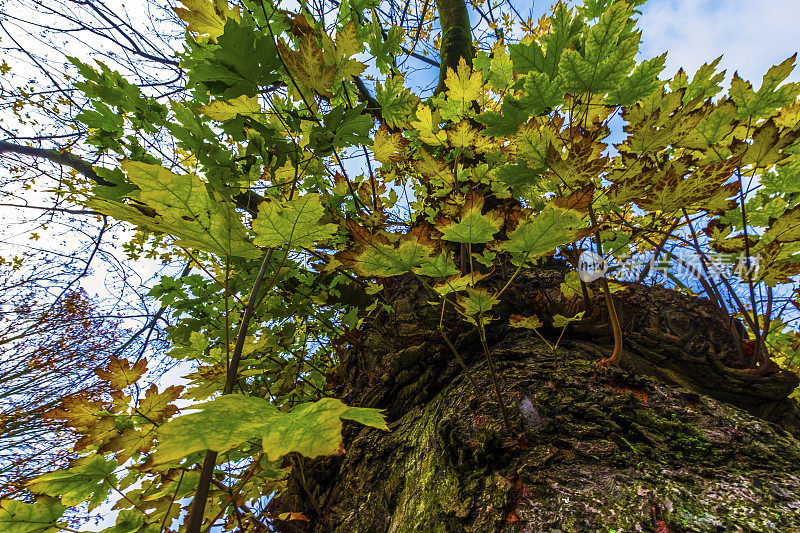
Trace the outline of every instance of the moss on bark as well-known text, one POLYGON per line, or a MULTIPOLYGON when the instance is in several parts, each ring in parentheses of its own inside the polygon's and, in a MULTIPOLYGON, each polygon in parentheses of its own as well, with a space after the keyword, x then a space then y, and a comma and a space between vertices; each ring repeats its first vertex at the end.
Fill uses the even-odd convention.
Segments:
MULTIPOLYGON (((351 404, 377 406, 387 410, 391 433, 351 425, 346 428, 346 452, 340 456, 304 461, 305 487, 293 479, 287 493, 273 503, 275 510, 300 510, 310 518, 307 531, 375 532, 448 531, 788 531, 800 529, 800 446, 795 403, 787 398, 798 379, 788 372, 759 377, 735 367, 727 320, 715 314, 708 302, 663 289, 633 286, 616 295, 626 332, 626 354, 621 367, 598 371, 594 362, 610 353, 611 337, 602 314, 573 325, 554 353, 532 331, 509 328, 507 314, 538 314, 544 323, 556 312, 571 312, 576 305, 557 292, 566 268, 553 262, 549 268, 526 272, 505 296, 487 333, 506 405, 512 417, 513 431, 505 430, 474 329, 450 316, 447 331, 469 365, 478 390, 472 388, 437 333, 438 314, 413 280, 403 279, 396 288, 395 311, 364 330, 361 339, 353 344, 340 374, 332 378, 338 394, 351 404)), ((283 531, 297 531, 297 522, 280 525, 283 531)), ((557 337, 557 331, 544 329, 545 336, 557 337)))

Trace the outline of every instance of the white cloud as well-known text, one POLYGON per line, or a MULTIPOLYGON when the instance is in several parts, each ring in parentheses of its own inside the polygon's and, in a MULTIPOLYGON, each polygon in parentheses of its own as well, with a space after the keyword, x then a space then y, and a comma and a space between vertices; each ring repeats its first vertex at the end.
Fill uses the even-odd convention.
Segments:
MULTIPOLYGON (((800 0, 651 0, 642 7, 639 27, 643 29, 642 58, 651 57, 668 51, 667 64, 663 75, 671 77, 681 66, 692 76, 699 66, 723 54, 719 68, 727 69, 727 81, 737 69, 740 76, 751 81, 757 88, 765 71, 798 51, 800 43, 797 38, 800 19, 800 0)), ((790 76, 789 81, 800 81, 800 68, 790 76)))

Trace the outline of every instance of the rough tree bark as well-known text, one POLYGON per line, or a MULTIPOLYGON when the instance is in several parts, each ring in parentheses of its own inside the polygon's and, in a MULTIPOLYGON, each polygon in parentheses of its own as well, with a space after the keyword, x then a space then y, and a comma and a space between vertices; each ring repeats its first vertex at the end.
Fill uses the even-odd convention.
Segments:
MULTIPOLYGON (((413 279, 401 278, 393 289, 395 314, 384 316, 354 339, 340 372, 331 378, 334 392, 349 404, 385 408, 391 433, 348 425, 343 455, 303 461, 303 481, 292 476, 288 492, 272 503, 276 511, 301 511, 311 520, 302 531, 326 532, 488 531, 800 531, 800 409, 788 396, 799 382, 795 375, 785 371, 763 376, 733 367, 738 354, 731 338, 729 324, 708 301, 664 289, 632 284, 614 295, 625 334, 626 351, 619 368, 597 369, 596 362, 610 353, 613 342, 606 318, 601 315, 571 325, 554 353, 532 331, 510 328, 509 314, 538 315, 546 325, 554 313, 570 314, 577 306, 558 290, 568 266, 551 259, 547 266, 526 271, 508 290, 487 333, 514 430, 505 430, 475 329, 449 315, 445 323, 457 349, 466 360, 479 390, 473 390, 437 331, 438 309, 426 303, 429 298, 413 279)), ((298 531, 297 522, 278 524, 278 531, 298 531)), ((544 330, 553 343, 560 331, 544 330)), ((595 295, 595 309, 602 309, 602 296, 595 295)))

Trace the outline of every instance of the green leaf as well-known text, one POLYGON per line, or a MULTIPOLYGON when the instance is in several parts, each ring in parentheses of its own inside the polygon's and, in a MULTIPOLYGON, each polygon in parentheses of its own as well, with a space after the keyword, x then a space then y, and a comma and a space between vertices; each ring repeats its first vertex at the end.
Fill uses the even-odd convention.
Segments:
POLYGON ((579 36, 584 27, 584 23, 579 16, 573 16, 572 12, 568 10, 565 4, 560 2, 556 5, 551 23, 551 31, 540 37, 544 45, 546 54, 542 63, 541 71, 547 74, 552 81, 558 73, 560 61, 563 53, 579 36))
POLYGON ((435 278, 448 277, 458 273, 459 272, 455 264, 445 253, 442 253, 433 259, 424 262, 419 266, 414 268, 413 271, 417 274, 435 278))
POLYGON ((385 73, 389 71, 393 61, 393 57, 401 52, 400 46, 405 33, 403 29, 397 26, 392 26, 384 33, 383 29, 378 25, 377 18, 374 22, 373 31, 369 32, 367 42, 371 55, 375 57, 376 64, 381 73, 385 73))
POLYGON ((523 162, 518 162, 515 164, 507 164, 497 168, 495 176, 509 187, 521 187, 535 185, 539 183, 541 179, 541 172, 531 169, 523 162))
POLYGON ((351 109, 347 109, 341 105, 335 107, 323 117, 322 123, 313 127, 309 140, 309 147, 322 156, 330 155, 335 149, 358 144, 371 144, 369 132, 373 125, 373 119, 364 113, 365 104, 351 109))
POLYGON ((667 52, 649 60, 644 61, 637 66, 631 74, 622 81, 618 89, 610 93, 606 99, 606 104, 613 105, 629 106, 634 104, 658 90, 662 88, 665 82, 658 79, 658 76, 664 68, 667 52))
POLYGON ((135 533, 140 531, 140 529, 144 524, 144 517, 141 511, 137 510, 131 510, 123 509, 118 513, 115 525, 105 529, 100 533, 135 533))
POLYGON ((200 108, 202 113, 217 121, 221 122, 233 119, 240 115, 243 116, 256 116, 261 114, 261 107, 258 101, 257 97, 241 96, 236 98, 227 100, 216 100, 200 108))
POLYGON ((631 13, 631 7, 624 2, 618 2, 609 8, 600 18, 599 22, 590 29, 586 41, 586 46, 584 56, 575 50, 569 49, 564 51, 559 62, 558 72, 564 79, 566 92, 574 94, 603 94, 616 91, 635 65, 634 57, 639 47, 639 35, 635 34, 620 41, 620 36, 627 24, 631 13))
POLYGON ((511 58, 503 46, 496 46, 493 52, 493 57, 490 58, 486 52, 480 51, 473 61, 473 67, 483 73, 483 79, 489 83, 489 85, 498 90, 506 90, 513 81, 513 76, 514 66, 511 58))
POLYGON ((116 477, 113 472, 118 465, 115 460, 107 461, 102 455, 93 455, 76 460, 70 468, 47 473, 36 478, 28 485, 28 489, 32 492, 56 497, 60 496, 62 504, 71 507, 85 501, 89 501, 89 510, 94 508, 105 500, 110 490, 116 486, 116 477))
POLYGON ((486 243, 494 239, 494 234, 498 232, 503 221, 501 214, 493 212, 482 214, 483 198, 468 203, 462 210, 459 222, 450 222, 436 228, 443 233, 442 238, 447 241, 473 244, 486 243))
POLYGON ((528 107, 529 114, 536 116, 541 114, 546 111, 554 108, 563 103, 564 98, 563 80, 557 75, 552 81, 545 73, 537 72, 531 72, 526 78, 524 82, 524 90, 528 96, 523 98, 521 102, 528 107))
POLYGON ((532 71, 543 72, 544 64, 544 54, 540 46, 534 40, 527 44, 519 43, 509 45, 510 57, 516 71, 521 74, 526 74, 532 71))
POLYGON ((408 123, 409 119, 416 108, 419 101, 419 98, 411 93, 410 90, 404 87, 404 80, 403 76, 398 75, 386 80, 385 84, 376 83, 376 100, 381 106, 381 113, 387 125, 391 128, 401 127, 408 123))
POLYGON ((57 498, 39 498, 32 504, 14 500, 0 500, 0 531, 7 533, 54 533, 62 530, 57 525, 58 519, 62 517, 67 507, 60 504, 57 498))
POLYGON ((272 461, 292 451, 311 457, 334 454, 340 449, 341 439, 342 419, 353 420, 372 427, 389 430, 378 409, 348 407, 338 399, 325 398, 316 402, 300 404, 288 412, 281 412, 273 405, 262 398, 237 395, 226 395, 194 407, 200 412, 181 416, 171 420, 159 429, 160 443, 154 459, 158 463, 172 462, 194 452, 208 449, 223 452, 233 448, 252 438, 261 437, 264 452, 272 461))
POLYGON ((522 328, 535 330, 542 326, 542 324, 538 317, 534 315, 527 317, 521 315, 515 314, 511 314, 509 317, 509 326, 516 328, 522 328))
POLYGON ((325 213, 318 194, 314 193, 283 202, 275 200, 264 202, 260 205, 258 215, 252 223, 253 229, 257 235, 254 240, 259 245, 270 247, 279 247, 288 246, 293 249, 313 248, 315 242, 322 241, 334 234, 337 228, 336 224, 321 224, 320 222, 325 213))
POLYGON ((239 8, 230 9, 226 0, 180 0, 186 8, 173 8, 180 18, 187 23, 187 31, 208 35, 213 38, 217 38, 223 33, 226 19, 229 17, 234 20, 240 20, 239 8))
POLYGON ((553 316, 553 326, 556 328, 560 328, 568 326, 570 323, 581 320, 585 312, 586 311, 579 311, 575 316, 571 317, 566 317, 562 315, 558 314, 553 316))
POLYGON ((527 121, 531 114, 526 103, 508 96, 504 101, 501 108, 502 113, 492 112, 487 112, 476 116, 475 120, 487 126, 481 133, 486 136, 503 137, 516 133, 519 127, 523 122, 527 121))
POLYGON ((355 271, 360 275, 368 277, 389 277, 409 272, 424 264, 433 253, 433 247, 429 244, 412 235, 403 236, 398 247, 386 242, 375 240, 368 244, 364 245, 362 250, 356 252, 351 260, 342 262, 350 264, 355 271))
POLYGON ((464 313, 470 317, 477 315, 486 315, 500 300, 484 289, 466 288, 468 296, 459 298, 459 303, 464 309, 464 313))
POLYGON ((255 258, 261 255, 261 251, 246 239, 246 230, 239 215, 232 205, 217 195, 211 196, 206 185, 196 175, 177 175, 160 166, 125 160, 121 165, 131 181, 140 189, 129 194, 131 198, 155 211, 155 215, 151 217, 129 204, 124 204, 100 198, 92 198, 87 204, 101 213, 147 228, 152 231, 164 232, 175 237, 178 245, 207 251, 223 257, 232 256, 255 258))
MULTIPOLYGON (((572 299, 577 295, 582 294, 581 282, 578 271, 570 271, 565 276, 564 282, 560 284, 560 289, 563 295, 568 299, 572 299)), ((592 290, 587 287, 588 294, 591 297, 593 293, 592 290)))
POLYGON ((519 261, 523 258, 532 259, 552 251, 558 247, 576 240, 580 235, 577 230, 583 226, 582 217, 573 211, 555 207, 547 207, 531 220, 522 223, 509 235, 509 239, 501 244, 500 248, 510 253, 519 261))
POLYGON ((795 54, 778 65, 771 67, 763 77, 762 85, 758 92, 754 91, 751 84, 739 77, 738 72, 734 74, 729 92, 731 98, 737 107, 737 119, 744 120, 750 120, 769 117, 779 108, 793 104, 800 93, 800 83, 790 83, 780 86, 781 82, 786 79, 793 70, 797 54, 795 54))
POLYGON ((282 67, 274 40, 265 36, 250 23, 240 23, 229 17, 224 25, 224 33, 218 39, 218 47, 214 49, 213 54, 194 54, 188 58, 186 65, 190 70, 189 77, 196 83, 203 83, 212 94, 219 95, 226 99, 235 98, 243 95, 256 96, 260 87, 270 86, 280 78, 278 69, 282 67))
POLYGON ((558 73, 559 65, 564 50, 578 38, 583 27, 583 22, 578 16, 574 16, 563 3, 559 3, 555 8, 551 24, 551 31, 541 36, 541 40, 544 46, 544 52, 537 42, 513 44, 509 45, 510 54, 515 70, 521 74, 526 74, 532 71, 545 73, 552 81, 558 73))

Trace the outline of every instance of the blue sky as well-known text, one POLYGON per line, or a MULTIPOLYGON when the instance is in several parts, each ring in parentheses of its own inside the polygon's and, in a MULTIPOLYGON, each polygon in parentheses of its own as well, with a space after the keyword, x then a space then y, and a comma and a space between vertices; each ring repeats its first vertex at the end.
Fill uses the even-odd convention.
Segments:
MULTIPOLYGON (((640 26, 644 32, 640 52, 644 59, 668 51, 667 64, 663 74, 671 77, 682 65, 690 75, 702 64, 724 55, 719 67, 727 70, 726 82, 730 80, 734 71, 738 70, 741 77, 749 80, 758 86, 765 71, 798 51, 800 44, 798 37, 798 22, 800 18, 800 0, 650 0, 641 9, 640 26)), ((800 73, 795 70, 789 81, 800 81, 800 73)))

